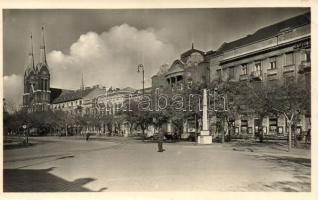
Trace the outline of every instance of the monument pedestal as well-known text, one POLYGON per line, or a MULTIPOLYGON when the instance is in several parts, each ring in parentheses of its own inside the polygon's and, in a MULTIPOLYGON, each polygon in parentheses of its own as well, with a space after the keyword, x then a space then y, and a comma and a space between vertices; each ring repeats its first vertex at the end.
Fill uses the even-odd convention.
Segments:
POLYGON ((209 131, 207 130, 203 130, 200 132, 200 136, 198 136, 198 144, 212 144, 212 136, 209 135, 209 131))

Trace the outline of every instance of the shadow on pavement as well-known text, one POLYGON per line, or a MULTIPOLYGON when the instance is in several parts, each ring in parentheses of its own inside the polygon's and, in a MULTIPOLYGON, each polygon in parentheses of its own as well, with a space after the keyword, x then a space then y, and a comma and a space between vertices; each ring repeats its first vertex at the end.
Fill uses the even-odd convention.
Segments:
POLYGON ((289 164, 296 164, 301 165, 305 167, 311 167, 311 159, 309 158, 292 157, 290 156, 263 156, 263 159, 270 160, 279 163, 282 167, 286 167, 291 165, 289 164))
POLYGON ((311 159, 309 158, 303 158, 287 156, 257 156, 253 155, 258 159, 260 159, 268 161, 275 163, 275 168, 277 168, 278 167, 291 174, 293 179, 291 180, 273 182, 269 184, 261 184, 262 186, 260 187, 266 188, 271 190, 287 192, 310 192, 311 190, 311 159))
MULTIPOLYGON (((94 178, 83 178, 77 179, 71 182, 49 173, 53 168, 47 169, 3 169, 3 191, 6 192, 96 192, 91 190, 82 186, 95 180, 94 178)), ((103 191, 109 189, 105 187, 98 190, 97 192, 103 191)))
POLYGON ((12 143, 4 144, 3 147, 4 150, 12 149, 25 148, 31 147, 35 145, 35 144, 32 143, 24 144, 21 142, 19 143, 12 143))

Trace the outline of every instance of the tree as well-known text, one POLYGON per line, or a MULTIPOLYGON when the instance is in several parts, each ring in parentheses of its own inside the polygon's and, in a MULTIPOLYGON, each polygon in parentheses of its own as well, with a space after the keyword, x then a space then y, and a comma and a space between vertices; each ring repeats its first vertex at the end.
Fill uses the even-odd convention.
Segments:
POLYGON ((292 150, 291 149, 292 143, 292 136, 294 132, 295 143, 297 143, 296 135, 295 133, 292 128, 297 122, 300 115, 310 108, 310 91, 306 90, 305 85, 299 82, 292 80, 287 80, 282 83, 272 84, 261 83, 263 82, 257 83, 252 84, 247 82, 243 90, 244 98, 247 100, 246 103, 252 109, 257 112, 262 114, 262 116, 266 114, 270 114, 283 115, 287 123, 288 133, 288 151, 292 150))
POLYGON ((200 118, 202 114, 202 92, 201 90, 203 86, 198 84, 193 84, 185 87, 181 90, 170 89, 166 89, 162 91, 163 95, 167 96, 169 100, 166 110, 165 115, 167 115, 169 124, 171 122, 176 132, 177 138, 181 137, 182 132, 184 131, 183 128, 184 123, 188 120, 194 120, 196 129, 194 137, 197 139, 197 122, 200 118))
POLYGON ((105 125, 106 126, 109 133, 111 136, 113 133, 113 127, 112 129, 114 121, 114 117, 111 113, 110 115, 102 115, 101 120, 105 125))
POLYGON ((229 80, 224 80, 216 79, 207 85, 207 87, 212 94, 212 99, 209 99, 213 102, 209 102, 213 107, 213 112, 210 112, 210 117, 215 116, 216 118, 216 124, 217 130, 221 131, 221 143, 225 142, 225 134, 228 133, 228 141, 231 141, 231 132, 234 131, 231 123, 232 123, 236 116, 241 112, 242 100, 239 94, 240 86, 237 82, 233 82, 229 80))
MULTIPOLYGON (((129 134, 132 135, 133 129, 136 128, 141 120, 141 116, 140 112, 138 108, 138 102, 134 100, 128 100, 128 99, 124 101, 124 105, 122 110, 119 111, 119 114, 123 116, 124 121, 128 123, 129 129, 129 134)), ((143 135, 144 137, 144 133, 143 131, 143 135)))

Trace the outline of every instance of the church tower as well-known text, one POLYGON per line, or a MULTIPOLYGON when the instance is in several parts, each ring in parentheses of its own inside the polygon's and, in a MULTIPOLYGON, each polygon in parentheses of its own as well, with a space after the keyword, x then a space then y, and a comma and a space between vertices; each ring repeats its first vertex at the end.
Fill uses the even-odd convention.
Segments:
POLYGON ((25 68, 24 79, 24 87, 23 102, 23 106, 25 107, 29 107, 29 105, 31 105, 33 93, 34 92, 35 74, 34 58, 33 49, 32 34, 31 32, 30 41, 30 49, 28 55, 28 60, 25 68))
POLYGON ((50 97, 50 75, 46 58, 45 43, 44 32, 44 28, 42 27, 40 51, 40 62, 34 67, 34 57, 33 52, 32 35, 31 38, 31 53, 29 53, 29 62, 26 68, 24 78, 24 90, 23 103, 24 107, 27 107, 29 111, 33 112, 34 111, 43 111, 49 109, 50 97))

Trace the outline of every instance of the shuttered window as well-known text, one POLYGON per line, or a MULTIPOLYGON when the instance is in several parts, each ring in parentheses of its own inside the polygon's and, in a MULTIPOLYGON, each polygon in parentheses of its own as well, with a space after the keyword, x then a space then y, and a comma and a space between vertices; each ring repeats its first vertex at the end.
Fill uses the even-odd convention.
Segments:
POLYGON ((285 54, 285 65, 293 65, 294 63, 294 53, 290 52, 292 53, 289 53, 285 54))

